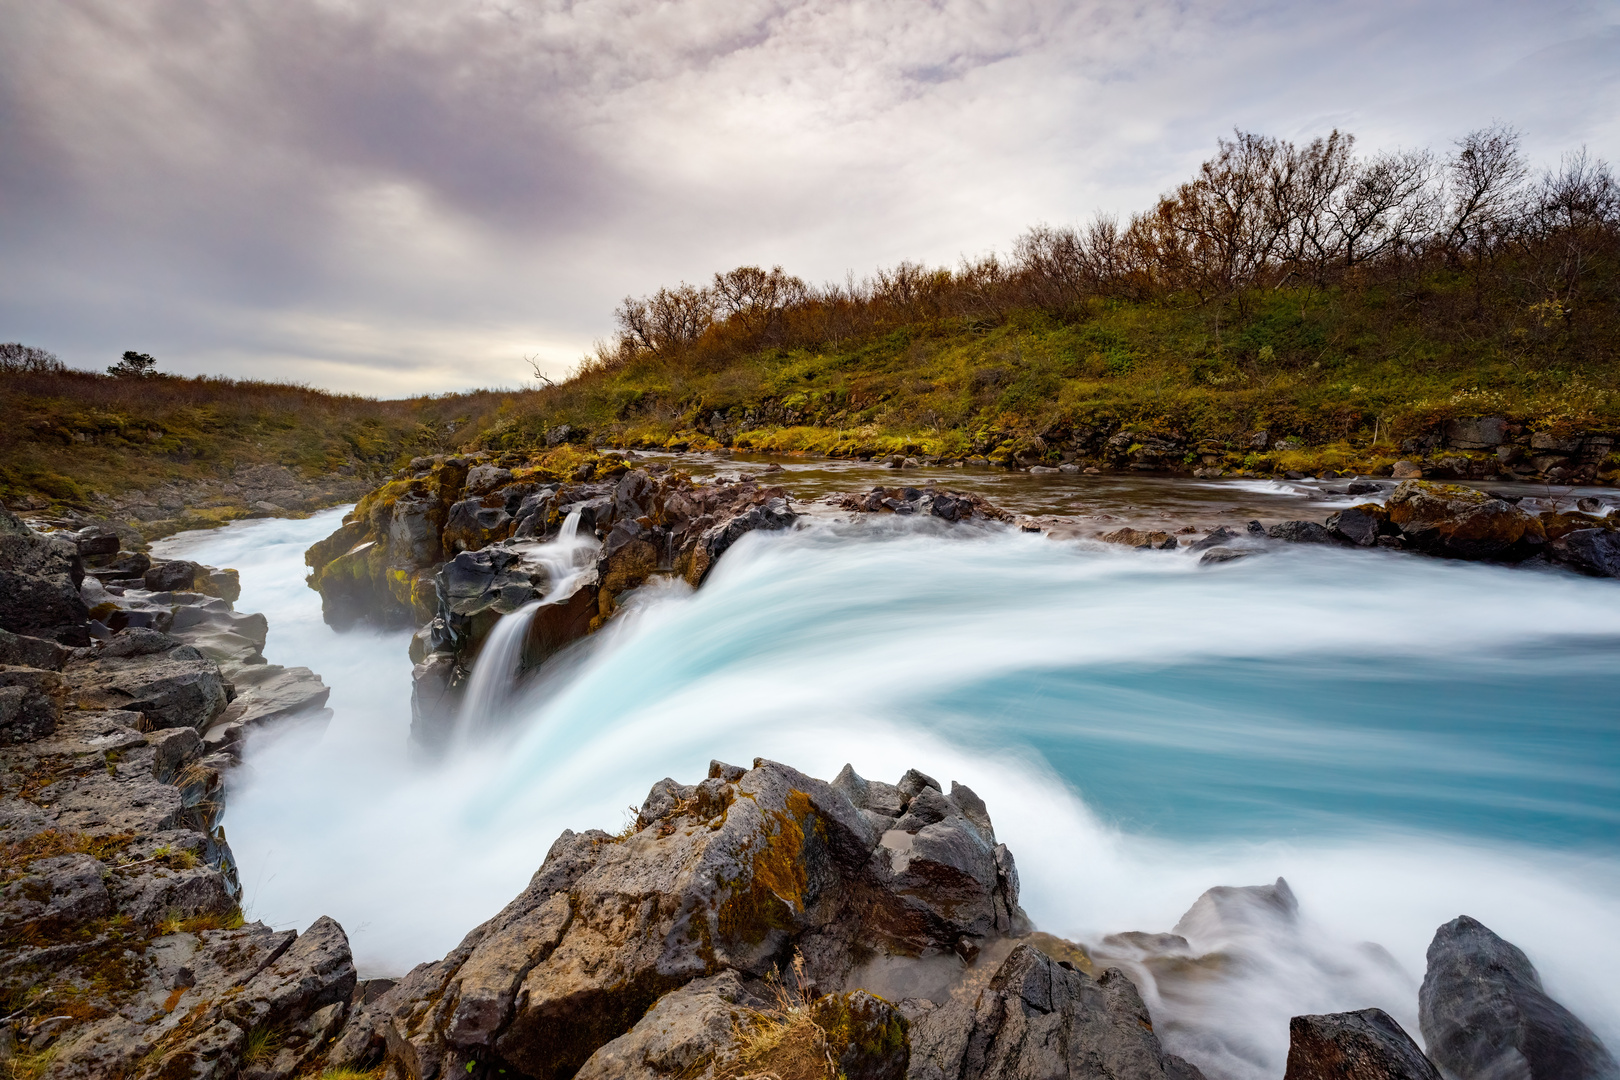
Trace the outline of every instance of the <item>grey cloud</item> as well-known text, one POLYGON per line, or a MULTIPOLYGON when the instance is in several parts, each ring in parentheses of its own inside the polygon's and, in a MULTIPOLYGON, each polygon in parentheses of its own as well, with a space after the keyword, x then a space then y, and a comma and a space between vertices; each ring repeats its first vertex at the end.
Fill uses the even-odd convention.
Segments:
POLYGON ((1544 156, 1581 142, 1616 158, 1620 31, 1603 8, 1482 3, 1194 3, 767 0, 510 0, 243 0, 226 6, 194 0, 0 0, 0 338, 23 337, 94 367, 125 346, 161 352, 175 369, 296 376, 350 388, 447 388, 521 373, 520 354, 538 350, 560 371, 599 333, 619 297, 746 261, 781 264, 823 281, 905 257, 947 262, 1006 243, 1024 225, 1136 208, 1179 179, 1235 124, 1301 138, 1336 125, 1360 134, 1363 146, 1437 144, 1495 118, 1519 124, 1544 156))

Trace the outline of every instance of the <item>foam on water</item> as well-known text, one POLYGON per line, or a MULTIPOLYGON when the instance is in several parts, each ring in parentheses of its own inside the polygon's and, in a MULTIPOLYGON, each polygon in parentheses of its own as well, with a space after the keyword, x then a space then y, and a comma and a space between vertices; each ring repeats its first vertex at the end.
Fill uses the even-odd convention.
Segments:
POLYGON ((1281 1076, 1289 1014, 1381 1005, 1415 1031, 1415 993, 1433 928, 1462 912, 1479 918, 1532 955, 1550 988, 1613 1044, 1620 1043, 1620 795, 1620 583, 1382 554, 1301 547, 1202 571, 1188 555, 1099 550, 1019 534, 952 532, 897 520, 744 537, 697 594, 673 584, 643 591, 632 609, 520 691, 503 730, 436 768, 406 765, 409 671, 404 634, 334 634, 318 621, 319 598, 302 584, 301 550, 338 524, 334 511, 307 522, 261 521, 166 541, 164 551, 243 570, 242 609, 267 612, 271 661, 310 664, 332 684, 336 717, 324 737, 256 741, 231 792, 226 823, 254 915, 290 926, 330 913, 348 928, 363 968, 385 974, 440 955, 520 890, 561 828, 616 828, 657 778, 699 779, 711 756, 746 764, 758 754, 827 778, 848 760, 861 774, 893 780, 909 766, 977 789, 1019 862, 1025 907, 1042 928, 1092 941, 1117 930, 1167 931, 1205 887, 1288 879, 1301 902, 1301 922, 1192 941, 1246 958, 1201 993, 1163 1001, 1145 987, 1171 1042, 1220 1077, 1281 1076))

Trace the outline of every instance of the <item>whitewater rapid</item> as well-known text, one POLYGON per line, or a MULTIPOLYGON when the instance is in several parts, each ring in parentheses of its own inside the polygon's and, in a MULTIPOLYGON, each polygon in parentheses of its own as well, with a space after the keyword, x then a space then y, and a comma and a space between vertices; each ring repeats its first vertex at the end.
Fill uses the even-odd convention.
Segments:
POLYGON ((304 926, 323 913, 341 920, 367 973, 385 975, 440 956, 522 888, 562 828, 617 830, 658 778, 701 779, 710 757, 745 764, 762 755, 828 779, 847 761, 865 776, 895 780, 908 766, 974 787, 1019 863, 1025 908, 1041 928, 1086 941, 1123 930, 1165 931, 1207 886, 1288 880, 1301 902, 1301 932, 1241 943, 1250 961, 1187 1021, 1242 1030, 1247 1044, 1196 1053, 1221 1076, 1280 1076, 1290 1014, 1381 1005, 1415 1033, 1416 988, 1434 927, 1467 912, 1529 952, 1549 988, 1615 1047, 1620 1038, 1620 669, 1620 583, 1361 551, 1298 547, 1208 570, 1185 554, 1099 550, 1006 531, 975 533, 892 519, 743 538, 697 594, 677 584, 648 588, 611 626, 517 690, 493 735, 438 766, 412 765, 404 749, 409 726, 407 634, 328 630, 303 579, 302 550, 338 526, 340 510, 302 521, 260 521, 164 541, 161 551, 242 571, 241 609, 269 615, 271 661, 312 666, 333 688, 334 719, 325 733, 256 740, 232 786, 224 824, 241 867, 249 914, 278 926, 304 926))

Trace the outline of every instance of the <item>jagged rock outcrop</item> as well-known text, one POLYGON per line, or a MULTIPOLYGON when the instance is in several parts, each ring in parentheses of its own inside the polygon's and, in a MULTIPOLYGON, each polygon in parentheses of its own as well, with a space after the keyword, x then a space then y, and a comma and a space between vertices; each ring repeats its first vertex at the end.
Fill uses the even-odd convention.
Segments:
POLYGON ((1620 1077, 1620 1064, 1585 1023, 1545 993, 1536 970, 1524 952, 1469 916, 1460 916, 1439 928, 1427 951, 1428 968, 1419 995, 1420 1026, 1430 1058, 1450 1077, 1460 1080, 1610 1080, 1620 1077))
POLYGON ((438 605, 431 579, 441 563, 463 551, 477 550, 513 536, 532 539, 554 535, 564 516, 558 508, 578 493, 577 485, 597 480, 591 495, 600 495, 601 482, 623 474, 629 467, 621 458, 587 453, 566 445, 539 455, 446 455, 415 459, 391 480, 365 495, 334 534, 309 548, 305 560, 312 570, 308 583, 321 593, 326 621, 340 629, 362 620, 389 626, 419 626, 434 617, 438 605))
POLYGON ((564 833, 523 894, 438 963, 420 966, 352 1020, 330 1055, 332 1065, 355 1066, 386 1061, 411 1076, 492 1075, 501 1067, 529 1077, 561 1078, 623 1060, 653 1077, 723 1055, 725 1048, 704 1031, 726 1033, 725 1017, 769 997, 761 980, 774 977, 790 957, 801 957, 803 979, 817 988, 822 1030, 844 1030, 845 1048, 884 1044, 874 1066, 857 1048, 846 1075, 890 1075, 898 1057, 899 1018, 866 997, 823 998, 828 993, 859 991, 867 974, 897 964, 926 963, 961 972, 988 945, 1029 929, 1017 901, 1017 875, 1012 855, 997 842, 982 801, 959 783, 947 795, 936 781, 913 770, 894 785, 862 779, 847 767, 830 785, 774 762, 756 761, 751 770, 714 763, 706 780, 693 786, 666 779, 655 785, 626 835, 564 833))
POLYGON ((224 679, 217 664, 192 647, 156 630, 130 627, 67 666, 80 699, 102 709, 116 709, 142 714, 144 724, 153 728, 188 727, 203 731, 228 705, 224 679))
POLYGON ((1290 1020, 1290 1044, 1284 1080, 1441 1080, 1440 1074, 1402 1027, 1382 1009, 1372 1008, 1355 1012, 1297 1016, 1290 1020))

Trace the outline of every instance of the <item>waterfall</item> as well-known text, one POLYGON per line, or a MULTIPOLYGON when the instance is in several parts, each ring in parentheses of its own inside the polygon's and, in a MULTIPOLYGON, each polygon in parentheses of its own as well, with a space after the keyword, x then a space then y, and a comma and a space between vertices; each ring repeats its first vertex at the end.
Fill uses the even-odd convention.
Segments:
POLYGON ((483 726, 508 702, 521 673, 522 657, 531 624, 541 608, 570 598, 577 589, 597 544, 593 536, 579 537, 580 511, 574 510, 566 516, 556 539, 523 552, 525 561, 545 566, 548 584, 546 594, 503 616, 492 629, 477 657, 457 715, 458 734, 463 737, 483 726))

